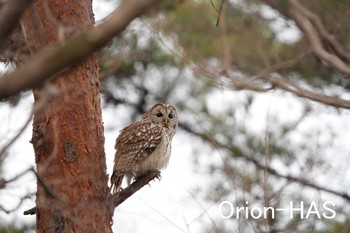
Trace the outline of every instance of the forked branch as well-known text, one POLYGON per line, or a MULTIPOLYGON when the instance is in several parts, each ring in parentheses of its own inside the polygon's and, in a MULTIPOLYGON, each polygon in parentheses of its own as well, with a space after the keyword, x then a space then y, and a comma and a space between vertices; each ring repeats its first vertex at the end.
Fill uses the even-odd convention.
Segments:
POLYGON ((320 59, 336 70, 347 75, 350 78, 350 67, 346 60, 348 60, 350 56, 349 54, 325 29, 317 16, 308 10, 297 0, 289 0, 288 2, 291 7, 291 14, 296 23, 304 33, 309 42, 312 52, 320 59), (327 42, 332 48, 332 50, 327 49, 323 41, 327 41, 327 42))

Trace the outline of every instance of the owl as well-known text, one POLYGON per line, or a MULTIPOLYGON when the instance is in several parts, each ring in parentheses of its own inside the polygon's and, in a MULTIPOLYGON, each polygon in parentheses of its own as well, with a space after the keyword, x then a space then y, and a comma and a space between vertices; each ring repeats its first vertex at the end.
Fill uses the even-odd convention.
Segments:
POLYGON ((132 179, 137 179, 152 171, 159 171, 167 166, 171 152, 171 143, 178 126, 178 117, 176 109, 173 106, 161 103, 158 103, 149 109, 142 117, 140 121, 133 123, 121 130, 120 134, 117 138, 115 147, 116 151, 114 163, 113 173, 111 177, 111 187, 113 193, 119 192, 121 189, 121 184, 124 176, 126 176, 129 185, 132 179))

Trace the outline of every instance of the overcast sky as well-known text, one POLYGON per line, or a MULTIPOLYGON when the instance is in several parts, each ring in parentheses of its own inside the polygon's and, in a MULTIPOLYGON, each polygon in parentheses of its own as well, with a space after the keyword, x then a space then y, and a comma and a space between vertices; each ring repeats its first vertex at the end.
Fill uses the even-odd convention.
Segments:
MULTIPOLYGON (((118 229, 118 232, 144 232, 144 228, 156 233, 201 232, 202 220, 208 223, 213 219, 219 219, 219 203, 213 205, 205 202, 193 192, 196 187, 205 187, 211 177, 193 166, 193 155, 203 159, 203 164, 220 159, 220 151, 209 155, 205 153, 198 155, 193 152, 200 151, 193 147, 201 145, 179 129, 173 140, 172 155, 168 168, 162 172, 162 180, 151 182, 151 186, 146 186, 116 209, 113 229, 118 229)), ((280 119, 287 121, 293 119, 297 119, 301 113, 301 102, 295 97, 289 94, 282 94, 278 92, 272 92, 265 94, 257 94, 258 98, 253 107, 253 113, 251 119, 241 119, 250 125, 252 130, 256 130, 257 133, 263 133, 266 126, 266 119, 270 113, 280 115, 280 119)), ((350 124, 346 123, 350 117, 349 111, 341 111, 340 115, 331 109, 310 119, 302 125, 300 130, 320 129, 330 127, 336 131, 339 139, 328 155, 326 151, 324 156, 330 156, 335 153, 341 158, 346 159, 350 150, 348 140, 350 136, 350 124), (323 125, 318 125, 321 120, 323 125)), ((32 146, 29 142, 31 135, 31 124, 11 148, 9 155, 4 163, 4 179, 11 178, 34 164, 34 155, 32 146)), ((4 145, 17 131, 24 123, 28 117, 32 104, 32 96, 28 95, 20 101, 20 105, 13 109, 6 104, 0 103, 0 147, 4 145)), ((14 208, 22 196, 29 193, 35 193, 36 187, 36 180, 32 173, 12 183, 5 189, 0 190, 0 204, 9 209, 14 208)), ((107 161, 108 173, 111 174, 113 164, 115 139, 119 130, 127 125, 117 125, 116 117, 123 110, 106 106, 103 110, 103 117, 106 142, 105 146, 107 161)), ((222 105, 232 105, 239 104, 240 99, 245 98, 245 92, 238 92, 218 90, 208 102, 209 110, 215 112, 219 111, 222 105)), ((35 206, 35 198, 26 200, 17 211, 8 215, 0 211, 0 220, 35 223, 35 216, 22 216, 23 211, 35 206)), ((94 1, 94 9, 97 21, 109 14, 116 6, 110 1, 94 1)), ((337 188, 346 186, 350 189, 350 172, 348 168, 344 168, 342 179, 334 181, 333 185, 337 188)))

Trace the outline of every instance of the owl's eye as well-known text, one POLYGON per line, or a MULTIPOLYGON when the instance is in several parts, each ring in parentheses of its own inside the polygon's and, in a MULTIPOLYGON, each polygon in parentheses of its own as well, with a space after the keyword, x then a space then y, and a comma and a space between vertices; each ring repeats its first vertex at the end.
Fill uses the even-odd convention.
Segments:
POLYGON ((170 113, 168 116, 171 120, 174 116, 173 115, 173 114, 170 113))
POLYGON ((160 112, 159 112, 155 115, 158 117, 162 117, 164 115, 160 112))

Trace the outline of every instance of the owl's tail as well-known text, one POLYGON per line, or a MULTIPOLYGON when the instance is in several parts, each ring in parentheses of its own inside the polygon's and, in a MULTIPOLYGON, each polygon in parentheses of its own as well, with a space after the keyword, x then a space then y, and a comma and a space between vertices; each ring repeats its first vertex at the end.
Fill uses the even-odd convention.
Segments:
POLYGON ((120 174, 120 173, 118 174, 114 171, 111 177, 111 186, 110 190, 112 191, 112 194, 119 192, 121 190, 121 186, 124 175, 125 174, 120 174))

